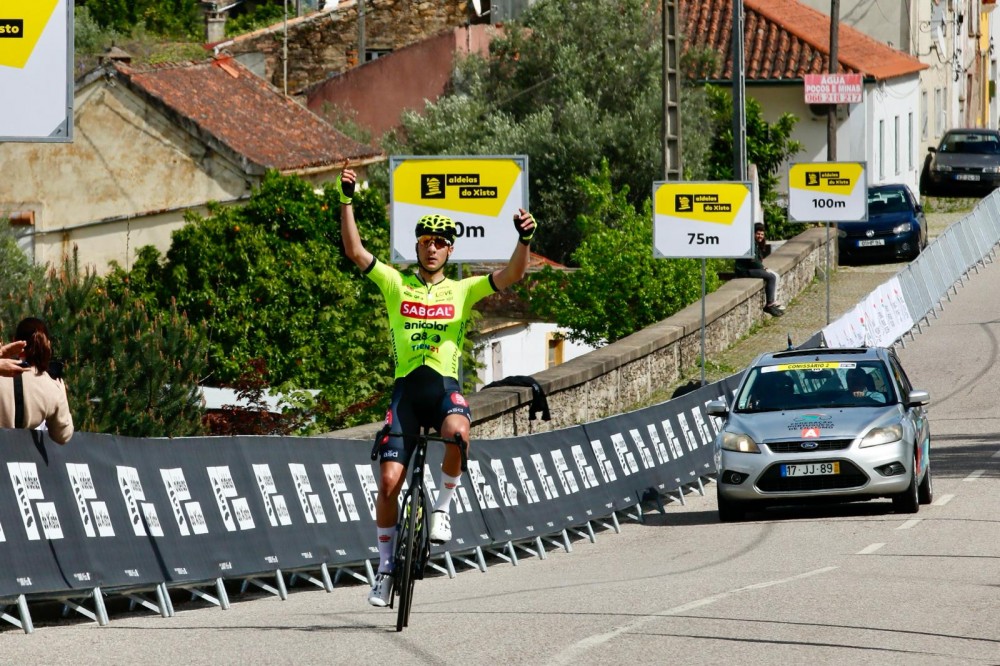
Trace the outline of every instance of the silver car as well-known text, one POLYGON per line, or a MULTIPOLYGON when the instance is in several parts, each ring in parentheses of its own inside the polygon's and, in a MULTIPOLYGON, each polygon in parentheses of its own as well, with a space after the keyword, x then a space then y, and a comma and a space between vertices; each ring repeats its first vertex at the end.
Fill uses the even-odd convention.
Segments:
POLYGON ((930 465, 930 433, 926 410, 930 394, 912 387, 895 353, 891 349, 873 347, 840 349, 818 348, 761 354, 748 369, 735 394, 731 409, 724 400, 707 404, 708 414, 726 419, 715 444, 719 518, 724 522, 741 520, 750 509, 808 502, 840 502, 890 498, 897 513, 913 513, 933 499, 930 465))

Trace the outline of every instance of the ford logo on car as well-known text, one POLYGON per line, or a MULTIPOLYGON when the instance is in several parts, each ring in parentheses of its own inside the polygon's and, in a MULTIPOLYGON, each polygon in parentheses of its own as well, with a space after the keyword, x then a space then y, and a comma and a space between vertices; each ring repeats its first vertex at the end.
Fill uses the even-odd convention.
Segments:
POLYGON ((812 450, 818 447, 818 442, 807 442, 803 441, 805 442, 801 442, 800 447, 805 450, 812 450))

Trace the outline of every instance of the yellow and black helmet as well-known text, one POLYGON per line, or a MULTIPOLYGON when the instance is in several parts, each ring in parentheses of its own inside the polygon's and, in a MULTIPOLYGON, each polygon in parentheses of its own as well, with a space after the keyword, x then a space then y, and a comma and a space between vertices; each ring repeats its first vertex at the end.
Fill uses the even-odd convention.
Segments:
POLYGON ((453 219, 444 215, 436 214, 429 214, 421 217, 418 221, 415 230, 416 237, 431 235, 443 237, 451 244, 453 244, 457 235, 457 228, 453 219))

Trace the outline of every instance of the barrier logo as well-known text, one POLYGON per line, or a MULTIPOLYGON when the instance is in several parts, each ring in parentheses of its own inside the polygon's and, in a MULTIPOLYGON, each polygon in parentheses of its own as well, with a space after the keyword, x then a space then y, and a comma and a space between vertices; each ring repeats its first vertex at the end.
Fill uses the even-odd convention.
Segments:
POLYGON ((3 2, 4 15, 0 16, 0 66, 22 69, 26 65, 48 23, 59 0, 23 0, 18 2, 3 2))

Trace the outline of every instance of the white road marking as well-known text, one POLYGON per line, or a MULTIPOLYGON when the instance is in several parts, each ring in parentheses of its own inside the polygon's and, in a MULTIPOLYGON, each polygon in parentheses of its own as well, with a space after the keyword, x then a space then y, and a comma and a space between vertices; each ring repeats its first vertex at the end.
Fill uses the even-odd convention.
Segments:
POLYGON ((586 651, 615 639, 620 635, 634 631, 643 625, 660 618, 680 614, 704 606, 711 604, 744 591, 756 590, 797 581, 802 579, 836 570, 838 566, 831 566, 810 571, 790 577, 750 585, 689 602, 685 604, 644 616, 608 632, 592 635, 573 644, 554 656, 548 663, 553 666, 576 663, 586 651))
POLYGON ((914 527, 921 522, 921 518, 915 518, 907 521, 900 525, 896 529, 898 530, 909 529, 914 527))
POLYGON ((986 470, 975 470, 966 477, 963 481, 969 482, 974 481, 980 477, 985 474, 986 470))
POLYGON ((955 498, 955 494, 946 494, 941 496, 936 500, 934 501, 932 505, 937 506, 943 506, 950 502, 951 500, 955 498))
POLYGON ((995 459, 1000 458, 1000 450, 997 450, 991 457, 995 459))
POLYGON ((885 543, 873 543, 863 549, 856 554, 861 555, 865 555, 873 553, 885 546, 885 543))

